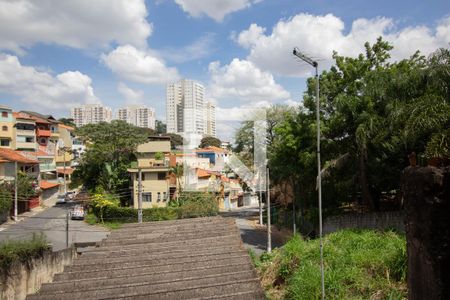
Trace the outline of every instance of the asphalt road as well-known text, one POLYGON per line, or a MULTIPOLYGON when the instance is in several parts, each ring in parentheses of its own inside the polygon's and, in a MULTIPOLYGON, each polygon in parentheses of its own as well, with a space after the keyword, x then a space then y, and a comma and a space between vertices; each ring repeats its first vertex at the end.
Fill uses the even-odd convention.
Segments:
MULTIPOLYGON (((60 250, 66 248, 66 214, 69 206, 54 206, 32 216, 28 217, 19 216, 23 219, 16 223, 0 226, 0 243, 5 240, 10 239, 24 239, 31 238, 34 232, 38 234, 42 232, 46 235, 47 239, 52 245, 54 251, 60 250)), ((104 228, 99 226, 89 225, 83 221, 73 220, 69 220, 69 245, 75 242, 93 242, 100 241, 106 237, 109 232, 104 228)))
MULTIPOLYGON (((263 252, 267 251, 267 226, 254 226, 251 220, 259 219, 259 213, 258 208, 251 208, 240 208, 230 212, 221 213, 222 216, 225 217, 235 218, 236 224, 240 230, 241 238, 244 244, 247 249, 251 249, 258 255, 262 254, 263 252)), ((279 236, 273 235, 272 234, 272 249, 280 247, 284 244, 282 240, 279 236)))

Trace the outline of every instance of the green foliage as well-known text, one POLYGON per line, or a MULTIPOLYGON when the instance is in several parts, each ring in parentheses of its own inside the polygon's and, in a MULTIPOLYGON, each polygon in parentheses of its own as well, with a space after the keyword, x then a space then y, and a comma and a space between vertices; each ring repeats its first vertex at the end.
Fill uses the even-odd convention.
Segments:
POLYGON ((156 124, 155 125, 156 129, 156 133, 159 134, 165 134, 166 132, 166 124, 159 120, 156 120, 156 124))
POLYGON ((162 152, 159 152, 155 153, 155 159, 158 160, 163 160, 164 158, 164 154, 162 152))
POLYGON ((171 141, 170 139, 171 145, 171 149, 173 150, 177 149, 178 146, 182 146, 183 144, 183 137, 180 135, 173 133, 166 133, 162 135, 165 136, 170 137, 171 141))
POLYGON ((214 137, 208 136, 203 138, 202 139, 200 143, 199 148, 205 148, 211 146, 217 147, 221 147, 221 143, 220 139, 214 137))
MULTIPOLYGON (((449 89, 450 77, 450 50, 441 48, 427 58, 416 53, 409 58, 396 62, 389 61, 392 46, 380 38, 373 44, 365 43, 365 52, 356 57, 345 57, 334 53, 335 65, 320 74, 320 112, 322 169, 327 168, 322 177, 323 203, 324 211, 333 211, 356 198, 351 195, 361 195, 362 203, 366 210, 379 210, 383 192, 400 189, 401 171, 409 165, 408 156, 413 151, 420 157, 449 159, 450 97, 449 89)), ((317 175, 316 136, 316 78, 308 78, 302 106, 295 108, 268 109, 269 127, 267 141, 271 179, 274 184, 287 184, 293 192, 294 200, 302 215, 306 215, 317 206, 316 179, 317 175)), ((244 122, 236 134, 236 146, 235 151, 246 164, 251 165, 253 152, 253 122, 244 122)))
MULTIPOLYGON (((400 299, 406 297, 406 242, 404 237, 391 231, 381 232, 366 230, 357 231, 351 230, 344 230, 327 235, 324 239, 325 288, 326 294, 338 299, 368 299, 377 293, 384 299, 396 298, 400 299)), ((281 285, 286 291, 286 299, 319 299, 321 294, 319 240, 304 240, 299 236, 294 236, 282 249, 274 251, 269 260, 265 262, 261 262, 259 268, 263 275, 271 273, 276 274, 271 283, 281 285)))
MULTIPOLYGON (((76 130, 76 135, 87 143, 87 149, 72 177, 75 185, 79 185, 84 184, 87 188, 93 189, 100 185, 104 190, 123 195, 122 191, 130 186, 130 177, 127 170, 131 162, 136 160, 135 152, 137 145, 144 143, 147 139, 148 133, 145 129, 133 126, 123 121, 115 120, 110 123, 89 124, 81 127, 76 130)), ((124 204, 129 200, 124 198, 120 200, 124 204)))
POLYGON ((11 267, 14 263, 19 262, 28 266, 29 266, 32 260, 36 258, 42 257, 44 253, 51 249, 47 242, 43 234, 40 235, 33 235, 32 240, 9 240, 5 241, 0 244, 0 267, 3 274, 7 274, 11 271, 11 267))
POLYGON ((6 188, 4 184, 0 185, 0 214, 2 214, 5 212, 9 211, 12 205, 12 196, 11 191, 6 188))
MULTIPOLYGON (((212 216, 218 214, 218 205, 213 195, 209 194, 192 192, 193 193, 184 193, 180 196, 179 201, 176 206, 160 207, 149 208, 143 209, 143 222, 169 220, 197 217, 212 216)), ((105 195, 95 194, 90 204, 94 215, 103 223, 107 224, 108 223, 120 222, 124 223, 131 222, 136 222, 138 218, 138 212, 136 208, 128 207, 119 207, 117 202, 105 195)), ((95 222, 93 217, 89 217, 88 222, 95 222)))
POLYGON ((74 119, 72 118, 60 118, 57 120, 65 125, 70 126, 74 128, 76 128, 76 126, 74 122, 74 119))

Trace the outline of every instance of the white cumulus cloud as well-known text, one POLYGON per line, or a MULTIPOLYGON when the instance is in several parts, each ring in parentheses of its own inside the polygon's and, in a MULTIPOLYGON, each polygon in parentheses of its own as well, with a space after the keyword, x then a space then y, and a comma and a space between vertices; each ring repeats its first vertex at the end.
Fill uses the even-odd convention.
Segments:
POLYGON ((130 45, 119 46, 119 47, 107 54, 102 55, 101 59, 108 68, 122 78, 136 82, 152 84, 163 84, 177 80, 180 77, 176 68, 168 67, 165 64, 163 60, 156 56, 152 51, 146 50, 140 50, 130 45))
POLYGON ((54 76, 47 72, 41 72, 32 67, 22 65, 17 57, 12 55, 0 54, 0 92, 18 96, 20 100, 34 107, 56 110, 63 110, 78 104, 91 103, 96 103, 100 100, 95 96, 92 85, 92 81, 90 77, 78 71, 68 71, 54 76))
POLYGON ((56 44, 82 49, 93 47, 108 47, 111 43, 126 44, 131 44, 137 47, 146 47, 146 40, 152 30, 151 25, 146 21, 147 11, 144 0, 80 0, 76 1, 44 0, 37 1, 31 0, 0 1, 0 48, 22 53, 28 48, 37 43, 56 44))
POLYGON ((211 77, 211 83, 209 89, 212 96, 218 98, 236 98, 248 102, 270 101, 290 98, 290 94, 280 85, 276 83, 272 75, 268 72, 262 71, 255 66, 252 62, 235 58, 229 65, 221 66, 218 61, 210 63, 209 70, 211 77))
POLYGON ((260 2, 261 0, 199 0, 174 0, 183 10, 189 14, 194 17, 199 17, 205 15, 213 19, 218 22, 221 22, 226 15, 249 7, 253 4, 260 2))
POLYGON ((119 93, 125 98, 126 102, 126 104, 130 105, 133 104, 142 104, 143 102, 144 92, 141 90, 136 90, 129 87, 125 84, 122 82, 120 82, 117 88, 119 93))
POLYGON ((394 20, 389 18, 379 17, 371 19, 358 19, 353 22, 348 33, 344 32, 345 26, 343 21, 332 14, 322 15, 314 15, 302 13, 286 20, 281 20, 273 27, 271 32, 267 34, 267 29, 256 24, 251 24, 248 29, 243 31, 236 37, 236 41, 243 47, 249 50, 248 60, 252 62, 261 69, 270 71, 276 74, 290 76, 307 76, 311 69, 296 62, 292 54, 293 47, 298 47, 302 52, 319 60, 319 63, 328 67, 331 63, 332 51, 336 50, 340 55, 354 56, 364 51, 363 45, 367 41, 373 44, 380 35, 386 40, 393 44, 392 59, 396 60, 406 58, 413 54, 416 50, 420 50, 423 54, 428 54, 440 47, 447 47, 450 40, 450 17, 440 20, 434 29, 423 26, 412 26, 398 29, 394 20))

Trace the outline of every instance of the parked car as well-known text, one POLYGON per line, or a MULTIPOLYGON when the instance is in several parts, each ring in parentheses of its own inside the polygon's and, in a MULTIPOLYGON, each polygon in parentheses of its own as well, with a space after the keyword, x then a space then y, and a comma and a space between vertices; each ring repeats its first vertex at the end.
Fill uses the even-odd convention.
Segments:
POLYGON ((56 204, 65 204, 66 202, 66 195, 64 194, 58 194, 56 202, 56 204))
POLYGON ((71 218, 73 220, 84 220, 85 212, 84 207, 80 205, 77 205, 73 207, 70 212, 71 218))

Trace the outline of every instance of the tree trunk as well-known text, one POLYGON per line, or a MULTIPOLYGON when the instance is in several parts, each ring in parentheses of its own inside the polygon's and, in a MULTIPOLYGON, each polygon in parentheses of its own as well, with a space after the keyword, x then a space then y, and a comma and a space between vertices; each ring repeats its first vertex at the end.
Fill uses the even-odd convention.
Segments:
POLYGON ((359 162, 359 180, 361 188, 363 205, 367 208, 372 211, 376 210, 376 208, 371 194, 368 180, 367 175, 367 166, 365 160, 364 155, 360 154, 358 158, 359 162))

